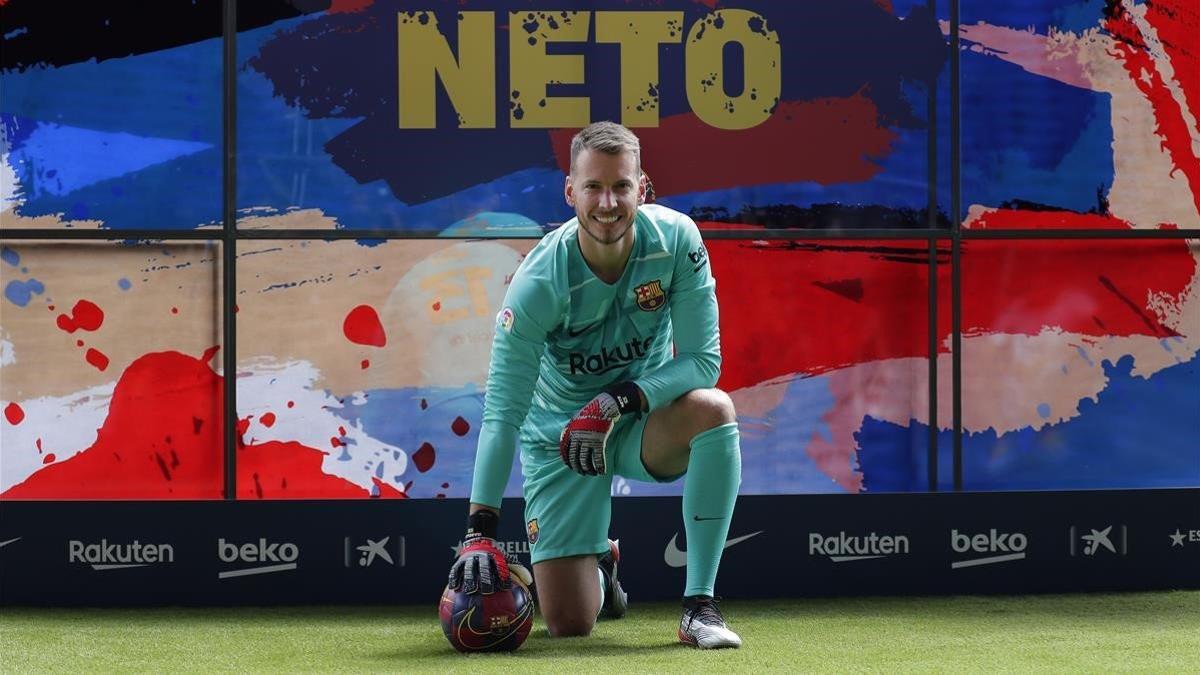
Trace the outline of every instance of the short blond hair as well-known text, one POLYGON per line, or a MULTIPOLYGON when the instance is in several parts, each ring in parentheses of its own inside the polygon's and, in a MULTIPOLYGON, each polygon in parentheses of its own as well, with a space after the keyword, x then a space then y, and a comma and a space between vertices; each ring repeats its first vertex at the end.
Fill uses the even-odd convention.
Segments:
POLYGON ((628 151, 634 154, 636 165, 640 174, 640 142, 637 136, 623 125, 609 121, 600 121, 592 124, 578 132, 573 138, 571 145, 570 168, 573 173, 575 163, 579 155, 585 150, 597 151, 612 155, 617 155, 624 151, 628 151))

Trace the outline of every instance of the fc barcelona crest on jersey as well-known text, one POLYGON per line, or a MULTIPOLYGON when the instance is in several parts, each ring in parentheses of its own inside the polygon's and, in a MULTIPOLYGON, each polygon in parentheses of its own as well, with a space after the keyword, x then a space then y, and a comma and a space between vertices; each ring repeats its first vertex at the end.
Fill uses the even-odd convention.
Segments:
POLYGON ((660 308, 665 302, 665 294, 661 285, 661 280, 657 279, 635 288, 635 294, 638 307, 645 311, 654 311, 660 308))

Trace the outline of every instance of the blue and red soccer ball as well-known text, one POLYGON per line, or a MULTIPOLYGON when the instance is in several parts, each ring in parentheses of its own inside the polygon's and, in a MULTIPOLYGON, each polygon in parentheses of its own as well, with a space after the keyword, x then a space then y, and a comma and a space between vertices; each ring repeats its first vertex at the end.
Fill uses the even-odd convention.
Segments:
POLYGON ((511 588, 497 590, 490 594, 468 594, 447 587, 443 592, 439 605, 439 614, 444 634, 452 646, 461 652, 515 651, 526 639, 533 625, 534 605, 533 595, 527 582, 520 573, 513 573, 511 588))

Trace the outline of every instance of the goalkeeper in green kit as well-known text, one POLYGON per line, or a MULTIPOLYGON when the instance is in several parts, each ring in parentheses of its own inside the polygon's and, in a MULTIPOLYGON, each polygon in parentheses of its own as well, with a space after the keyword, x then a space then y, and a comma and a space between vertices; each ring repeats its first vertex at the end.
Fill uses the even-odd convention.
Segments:
POLYGON ((641 171, 639 140, 619 124, 601 121, 584 129, 573 138, 565 196, 577 217, 545 236, 523 261, 512 280, 497 320, 476 461, 466 542, 450 573, 450 587, 485 593, 500 573, 497 560, 504 557, 495 544, 501 501, 519 437, 524 480, 525 515, 540 609, 552 636, 588 635, 598 616, 623 617, 628 603, 617 577, 619 549, 608 537, 613 475, 654 483, 684 478, 683 513, 687 543, 687 579, 678 639, 699 648, 738 647, 742 640, 725 623, 713 599, 715 580, 740 482, 739 433, 729 395, 715 388, 721 365, 715 284, 698 228, 690 218, 667 208, 644 204, 648 183, 641 171))

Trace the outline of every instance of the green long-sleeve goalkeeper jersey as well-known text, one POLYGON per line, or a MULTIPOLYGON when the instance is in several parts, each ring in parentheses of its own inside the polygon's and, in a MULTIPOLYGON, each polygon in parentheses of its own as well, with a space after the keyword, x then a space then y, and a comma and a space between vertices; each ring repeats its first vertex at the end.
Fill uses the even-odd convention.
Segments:
POLYGON ((583 405, 610 384, 633 380, 646 396, 650 411, 663 406, 690 390, 715 386, 721 366, 715 284, 699 230, 688 216, 659 205, 643 205, 636 214, 634 246, 624 272, 615 284, 606 284, 591 271, 580 252, 578 219, 573 219, 544 237, 523 261, 514 276, 497 319, 472 491, 472 502, 498 507, 509 474, 519 428, 524 450, 557 448, 562 427, 583 405))

